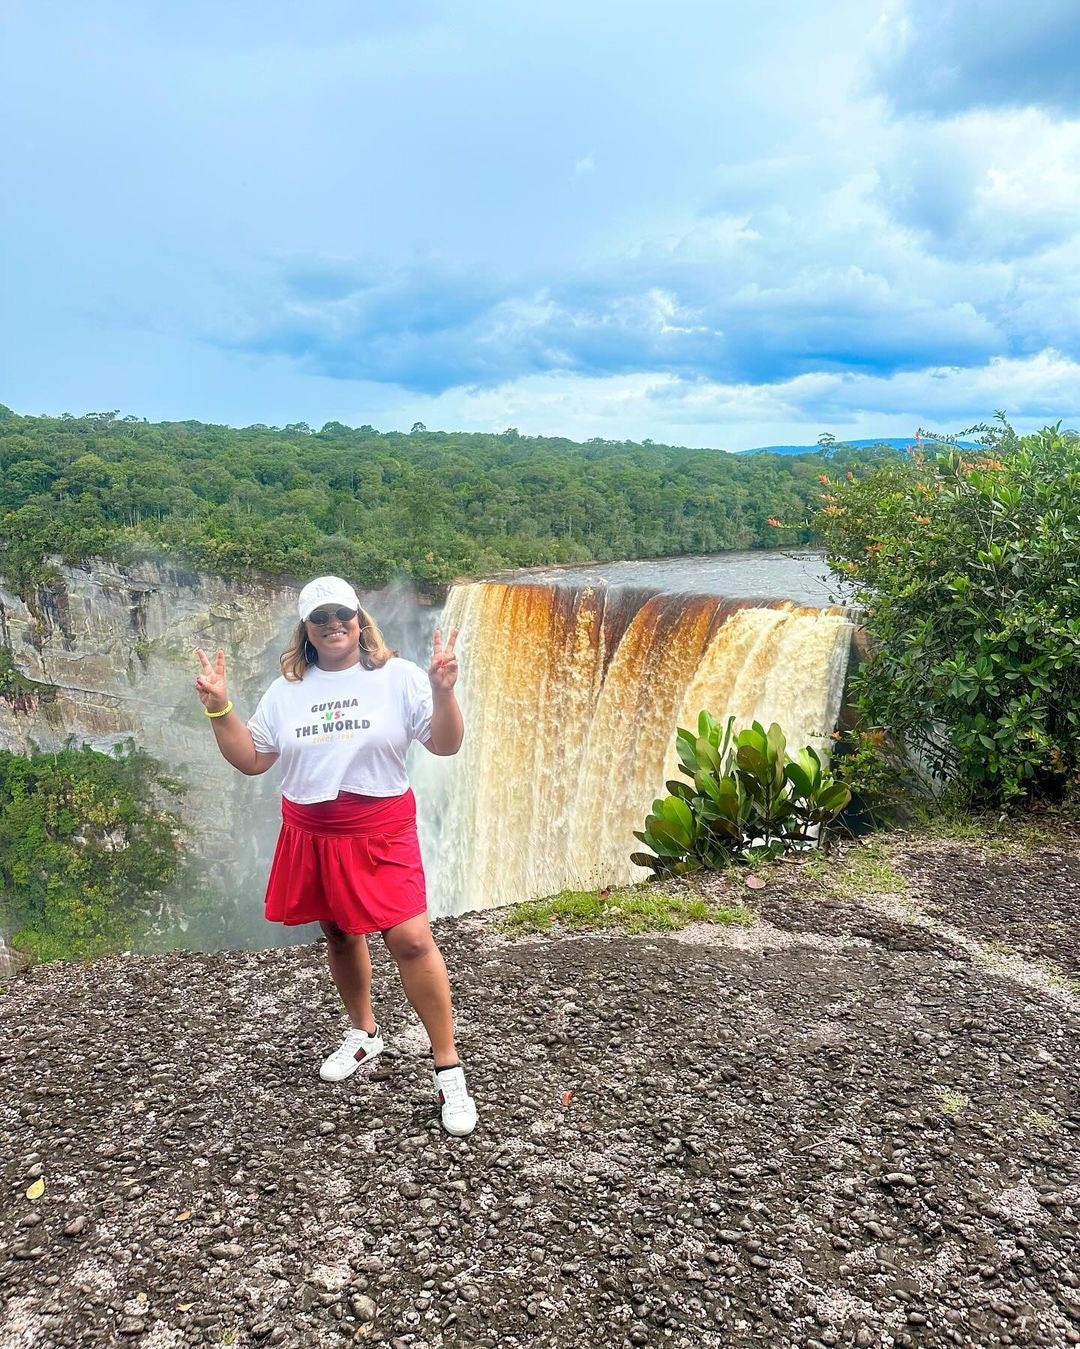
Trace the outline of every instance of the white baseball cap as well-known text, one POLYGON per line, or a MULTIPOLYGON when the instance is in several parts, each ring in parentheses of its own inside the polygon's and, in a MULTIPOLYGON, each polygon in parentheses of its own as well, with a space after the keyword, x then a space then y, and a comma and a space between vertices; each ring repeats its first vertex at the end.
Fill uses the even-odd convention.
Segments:
POLYGON ((361 606, 355 591, 348 582, 338 577, 324 576, 313 580, 303 587, 298 598, 298 608, 300 619, 305 622, 313 611, 324 605, 342 606, 358 611, 361 606))

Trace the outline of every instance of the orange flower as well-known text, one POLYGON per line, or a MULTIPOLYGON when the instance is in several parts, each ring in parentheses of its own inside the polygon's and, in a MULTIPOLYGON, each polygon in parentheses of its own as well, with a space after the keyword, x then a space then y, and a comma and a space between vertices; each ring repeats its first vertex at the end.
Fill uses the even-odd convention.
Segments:
POLYGON ((920 524, 927 525, 930 523, 930 518, 923 516, 915 516, 914 518, 915 522, 920 524))
POLYGON ((849 482, 855 481, 853 472, 847 471, 846 477, 849 482))
POLYGON ((818 479, 819 483, 824 484, 828 484, 830 480, 827 474, 823 473, 818 475, 818 479))
POLYGON ((767 525, 776 528, 780 528, 784 527, 781 521, 774 517, 771 517, 766 520, 767 525))

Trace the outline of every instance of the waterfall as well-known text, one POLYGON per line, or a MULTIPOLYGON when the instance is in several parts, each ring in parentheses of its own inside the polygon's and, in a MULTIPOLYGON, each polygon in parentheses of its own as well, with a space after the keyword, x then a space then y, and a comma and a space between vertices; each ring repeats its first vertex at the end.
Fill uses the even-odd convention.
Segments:
POLYGON ((460 628, 463 659, 459 693, 467 728, 463 749, 437 782, 436 825, 425 844, 433 915, 508 904, 567 888, 622 884, 647 874, 629 863, 634 834, 668 778, 676 776, 675 733, 678 725, 693 726, 702 707, 721 719, 734 714, 738 728, 755 720, 781 723, 793 748, 807 743, 826 750, 842 698, 853 621, 842 610, 799 607, 788 601, 727 600, 714 595, 658 593, 638 587, 482 582, 453 588, 443 616, 443 629, 460 628))

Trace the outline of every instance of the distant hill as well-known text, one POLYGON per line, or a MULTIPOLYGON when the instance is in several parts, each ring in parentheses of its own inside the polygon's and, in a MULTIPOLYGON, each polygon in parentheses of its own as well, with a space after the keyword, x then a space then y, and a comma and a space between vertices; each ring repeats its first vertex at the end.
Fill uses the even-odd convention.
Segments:
MULTIPOLYGON (((875 447, 886 447, 902 451, 915 444, 914 436, 902 438, 890 437, 836 441, 833 448, 852 448, 861 449, 875 447)), ((820 447, 816 442, 811 444, 793 445, 774 445, 751 448, 735 452, 739 454, 757 454, 802 455, 816 453, 820 447)), ((956 441, 956 446, 963 448, 976 448, 976 442, 956 441)))

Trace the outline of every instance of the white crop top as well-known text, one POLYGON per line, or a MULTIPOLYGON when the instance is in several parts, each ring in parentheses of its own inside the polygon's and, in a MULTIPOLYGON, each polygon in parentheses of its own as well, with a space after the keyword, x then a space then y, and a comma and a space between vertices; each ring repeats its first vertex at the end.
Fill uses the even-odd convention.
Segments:
POLYGON ((412 740, 427 741, 434 707, 428 675, 410 661, 395 656, 379 669, 367 670, 360 664, 338 672, 311 667, 300 682, 279 677, 267 690, 247 724, 258 752, 278 752, 283 773, 282 794, 290 801, 303 805, 335 799, 341 790, 376 797, 398 796, 407 791, 406 754, 412 740))

